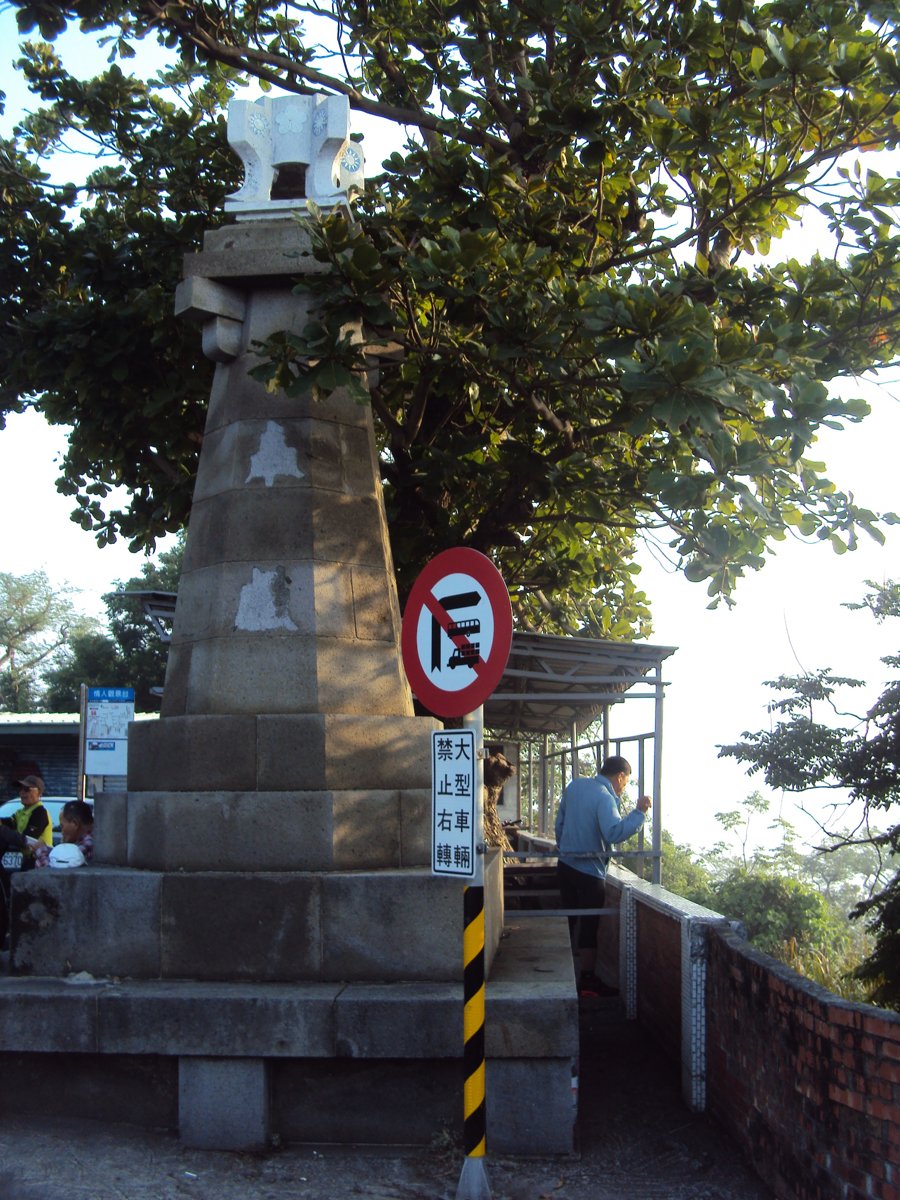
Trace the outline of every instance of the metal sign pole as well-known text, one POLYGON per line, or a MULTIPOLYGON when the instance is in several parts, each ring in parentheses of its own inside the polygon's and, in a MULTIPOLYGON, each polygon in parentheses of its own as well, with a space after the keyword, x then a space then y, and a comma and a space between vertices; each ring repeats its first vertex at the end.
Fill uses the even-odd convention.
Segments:
POLYGON ((477 711, 463 718, 464 727, 474 729, 476 749, 476 852, 482 856, 477 877, 480 883, 466 886, 464 893, 463 965, 464 969, 464 1142, 465 1157, 456 1194, 456 1200, 490 1200, 491 1192, 485 1168, 486 1138, 485 1042, 484 905, 483 866, 483 760, 484 754, 483 711, 480 707, 477 711))
POLYGON ((495 566, 477 551, 463 547, 447 550, 428 563, 414 583, 402 616, 401 651, 407 678, 416 697, 438 717, 463 717, 463 730, 446 730, 432 734, 432 870, 435 875, 461 874, 468 882, 464 894, 464 1121, 465 1157, 455 1200, 490 1200, 491 1195, 484 1164, 486 1133, 484 1025, 485 1021, 484 955, 484 823, 483 782, 484 738, 482 704, 498 685, 508 662, 512 639, 512 612, 507 588, 495 566), (460 769, 451 773, 450 764, 455 752, 460 759, 460 769), (471 770, 464 769, 467 746, 471 770), (467 830, 468 844, 460 835, 467 830))
POLYGON ((87 696, 87 687, 83 682, 80 686, 79 705, 79 747, 78 780, 76 792, 78 800, 84 801, 85 793, 86 720, 87 696))

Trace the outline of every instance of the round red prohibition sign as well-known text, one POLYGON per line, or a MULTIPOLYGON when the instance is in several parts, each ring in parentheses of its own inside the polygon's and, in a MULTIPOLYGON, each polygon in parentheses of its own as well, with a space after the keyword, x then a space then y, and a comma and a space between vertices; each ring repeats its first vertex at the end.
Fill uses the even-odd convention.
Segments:
POLYGON ((440 553, 425 566, 412 588, 404 611, 401 634, 401 649, 406 674, 414 695, 435 715, 447 717, 462 716, 475 711, 494 692, 508 661, 512 636, 512 616, 508 592, 502 577, 488 558, 470 548, 455 548, 440 553))

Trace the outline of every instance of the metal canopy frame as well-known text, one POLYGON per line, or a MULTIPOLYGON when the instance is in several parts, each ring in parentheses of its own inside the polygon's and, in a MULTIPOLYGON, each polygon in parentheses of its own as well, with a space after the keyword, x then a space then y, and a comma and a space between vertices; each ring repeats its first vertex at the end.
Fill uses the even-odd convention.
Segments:
POLYGON ((660 673, 662 664, 677 648, 594 639, 514 632, 508 664, 497 689, 484 706, 484 725, 494 732, 514 737, 542 734, 569 737, 574 727, 579 733, 600 718, 608 705, 639 697, 629 691, 641 683, 645 688, 639 698, 657 697, 664 686, 660 673))
POLYGON ((580 773, 580 752, 589 751, 599 769, 603 756, 625 751, 635 767, 635 783, 641 792, 650 791, 654 799, 653 843, 651 853, 653 882, 660 883, 662 811, 662 778, 661 765, 664 687, 662 664, 677 648, 673 647, 537 634, 514 633, 508 665, 496 690, 484 705, 484 726, 496 741, 527 742, 529 794, 533 785, 532 752, 536 741, 541 741, 537 772, 539 780, 538 832, 552 840, 552 775, 559 795, 566 779, 580 773), (611 734, 610 709, 632 700, 652 701, 652 730, 624 732, 611 734), (596 722, 602 722, 602 733, 579 745, 580 736, 596 722), (652 783, 646 768, 648 744, 652 752, 652 783), (632 746, 637 750, 637 760, 629 753, 632 746), (560 751, 560 742, 568 744, 560 751))

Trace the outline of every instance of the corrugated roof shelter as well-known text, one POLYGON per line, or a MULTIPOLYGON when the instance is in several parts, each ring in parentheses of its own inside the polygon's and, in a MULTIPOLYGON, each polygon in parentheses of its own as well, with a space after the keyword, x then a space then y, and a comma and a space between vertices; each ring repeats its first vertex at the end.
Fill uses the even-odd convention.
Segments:
POLYGON ((664 684, 661 678, 661 665, 677 648, 583 638, 535 634, 514 633, 509 661, 499 686, 484 707, 485 727, 514 736, 525 734, 570 735, 574 726, 578 732, 600 719, 608 705, 622 703, 632 688, 643 685, 642 698, 660 696, 664 684))

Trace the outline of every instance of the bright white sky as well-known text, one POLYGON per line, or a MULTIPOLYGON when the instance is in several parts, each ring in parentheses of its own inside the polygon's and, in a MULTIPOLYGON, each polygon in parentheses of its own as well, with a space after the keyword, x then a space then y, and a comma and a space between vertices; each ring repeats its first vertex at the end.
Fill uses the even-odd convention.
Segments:
MULTIPOLYGON (((766 679, 830 665, 837 673, 870 680, 872 687, 858 693, 853 702, 860 709, 873 700, 888 674, 878 658, 898 648, 893 626, 879 627, 868 614, 848 612, 841 603, 861 599, 865 579, 884 580, 899 576, 900 528, 888 528, 886 548, 868 540, 856 552, 837 557, 828 546, 783 542, 765 570, 739 584, 736 609, 708 611, 705 588, 664 570, 645 553, 640 583, 651 599, 655 619, 654 644, 679 647, 663 671, 669 683, 665 708, 663 822, 677 840, 699 848, 712 845, 721 834, 713 814, 733 808, 761 783, 732 761, 717 759, 717 746, 768 724, 766 679)), ((136 575, 142 563, 122 542, 102 549, 68 517, 73 504, 54 490, 63 436, 33 413, 10 417, 0 437, 0 506, 6 515, 0 551, 0 570, 20 574, 43 568, 54 583, 79 588, 78 604, 86 611, 103 614, 101 596, 115 582, 136 575)), ((900 379, 877 386, 848 384, 848 393, 864 394, 874 409, 870 419, 842 433, 823 436, 817 456, 826 460, 831 480, 869 507, 881 511, 900 507, 895 460, 900 431, 900 379)), ((796 822, 805 836, 815 839, 814 825, 798 813, 792 797, 772 796, 772 813, 796 822)), ((23 104, 32 104, 5 69, 0 84, 9 96, 4 129, 23 104)), ((15 24, 9 11, 0 15, 0 43, 11 57, 15 24)), ((757 818, 754 840, 766 841, 765 821, 757 818)), ((805 247, 782 245, 783 254, 805 254, 805 247)), ((822 813, 824 801, 813 798, 809 807, 822 813)))

